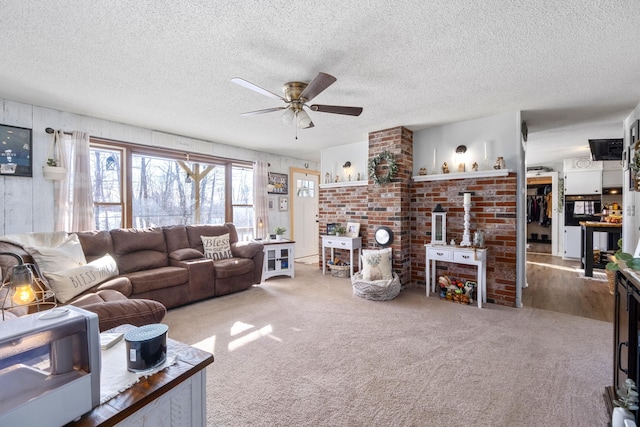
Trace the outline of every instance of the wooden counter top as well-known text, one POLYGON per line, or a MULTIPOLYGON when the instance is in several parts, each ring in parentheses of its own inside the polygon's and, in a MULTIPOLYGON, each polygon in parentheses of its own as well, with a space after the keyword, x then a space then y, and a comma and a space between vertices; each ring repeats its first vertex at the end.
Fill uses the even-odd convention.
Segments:
POLYGON ((592 227, 599 227, 616 228, 620 228, 622 227, 622 223, 610 223, 606 222, 586 221, 582 221, 579 223, 581 226, 592 227))

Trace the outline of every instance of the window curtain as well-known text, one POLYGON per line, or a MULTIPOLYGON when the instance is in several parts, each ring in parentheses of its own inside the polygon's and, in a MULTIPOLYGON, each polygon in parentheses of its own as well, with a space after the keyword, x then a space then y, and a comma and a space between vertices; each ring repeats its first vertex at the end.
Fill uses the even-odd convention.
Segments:
POLYGON ((89 133, 77 132, 67 135, 61 131, 57 131, 63 154, 59 166, 66 167, 68 172, 66 178, 54 183, 54 202, 56 207, 54 217, 55 231, 83 231, 95 229, 92 189, 90 171, 89 142, 89 133))
POLYGON ((260 161, 255 162, 254 179, 254 210, 256 229, 255 233, 257 238, 266 238, 269 229, 268 220, 268 197, 267 193, 268 175, 268 162, 260 161))

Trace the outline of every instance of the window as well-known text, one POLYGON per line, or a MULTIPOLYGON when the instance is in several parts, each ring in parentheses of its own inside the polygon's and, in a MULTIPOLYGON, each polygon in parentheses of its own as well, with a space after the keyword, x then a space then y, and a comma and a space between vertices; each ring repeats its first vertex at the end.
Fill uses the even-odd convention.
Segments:
POLYGON ((124 226, 124 205, 122 171, 123 150, 119 149, 112 149, 107 147, 97 146, 92 146, 90 156, 90 163, 92 182, 94 206, 95 226, 95 230, 105 230, 122 227, 124 226))
POLYGON ((254 236, 253 211, 253 167, 246 163, 204 156, 185 156, 183 152, 177 153, 121 144, 107 144, 103 141, 92 140, 91 155, 91 170, 93 181, 96 228, 101 230, 122 227, 148 227, 184 224, 220 224, 232 221, 236 226, 240 239, 244 240, 254 236))

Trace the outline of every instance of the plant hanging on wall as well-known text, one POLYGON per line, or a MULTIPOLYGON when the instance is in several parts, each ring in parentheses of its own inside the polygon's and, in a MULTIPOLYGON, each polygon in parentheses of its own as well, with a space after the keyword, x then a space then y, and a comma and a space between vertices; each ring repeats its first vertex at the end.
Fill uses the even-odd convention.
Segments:
POLYGON ((376 185, 385 185, 391 182, 393 178, 398 171, 398 167, 395 159, 392 153, 385 151, 370 159, 368 167, 368 172, 369 178, 373 180, 376 185), (382 169, 386 166, 386 170, 382 169))

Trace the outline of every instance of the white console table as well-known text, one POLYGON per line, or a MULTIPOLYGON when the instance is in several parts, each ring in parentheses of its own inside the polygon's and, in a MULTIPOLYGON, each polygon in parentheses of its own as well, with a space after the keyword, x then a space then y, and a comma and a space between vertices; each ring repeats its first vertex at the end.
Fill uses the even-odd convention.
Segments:
POLYGON ((358 250, 359 272, 362 268, 360 256, 362 245, 362 237, 354 237, 322 235, 322 257, 323 275, 325 274, 326 266, 326 259, 325 248, 331 248, 331 259, 334 260, 334 249, 340 249, 349 250, 350 254, 350 277, 353 277, 353 264, 354 250, 358 250))
POLYGON ((478 307, 481 308, 483 303, 487 303, 486 290, 486 269, 487 249, 468 247, 440 245, 425 244, 426 260, 425 267, 426 289, 426 293, 428 297, 430 292, 435 292, 437 283, 436 266, 437 261, 477 266, 477 293, 478 307))

